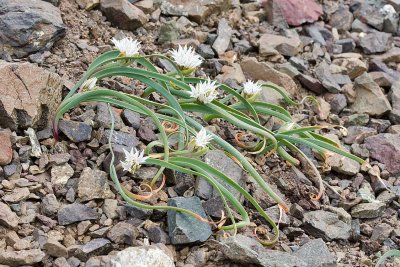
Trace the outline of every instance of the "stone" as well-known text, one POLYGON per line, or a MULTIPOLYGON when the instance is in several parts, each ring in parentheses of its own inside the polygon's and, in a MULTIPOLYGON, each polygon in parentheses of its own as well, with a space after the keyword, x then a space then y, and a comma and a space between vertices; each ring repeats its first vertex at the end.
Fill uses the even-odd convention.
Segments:
POLYGON ((261 80, 259 81, 267 80, 275 84, 284 88, 289 94, 289 95, 293 95, 297 93, 297 86, 295 82, 287 74, 280 72, 276 70, 269 64, 265 62, 258 62, 256 58, 250 57, 242 59, 241 66, 244 74, 247 79, 256 80, 261 80))
POLYGON ((386 223, 380 223, 374 227, 373 232, 372 230, 371 240, 375 240, 379 242, 383 242, 385 239, 389 238, 392 231, 393 231, 393 227, 386 223))
POLYGON ((151 13, 154 9, 154 1, 152 0, 140 0, 142 1, 134 2, 135 6, 142 10, 143 12, 147 14, 151 13))
POLYGON ((378 202, 372 202, 370 203, 361 203, 353 207, 351 211, 351 216, 354 218, 366 219, 375 218, 380 216, 383 215, 386 206, 384 203, 378 202))
POLYGON ((107 239, 103 238, 96 238, 98 239, 93 239, 87 243, 79 247, 75 250, 74 255, 76 257, 82 261, 86 261, 90 258, 94 256, 107 254, 108 253, 112 250, 112 246, 111 242, 107 239))
POLYGON ((331 93, 337 93, 341 91, 341 89, 335 78, 333 77, 331 71, 330 73, 329 65, 324 61, 323 61, 315 67, 315 74, 316 76, 322 84, 325 89, 331 93))
POLYGON ((52 184, 59 185, 65 185, 68 181, 73 175, 74 173, 74 169, 73 171, 72 167, 67 163, 59 166, 53 166, 51 170, 51 180, 52 184))
POLYGON ((331 107, 331 112, 335 114, 339 114, 346 106, 347 108, 347 102, 346 98, 344 94, 335 94, 331 96, 333 97, 326 97, 327 102, 330 103, 331 107))
POLYGON ((230 80, 234 80, 238 83, 243 83, 247 80, 246 79, 240 66, 238 63, 233 63, 232 66, 224 65, 221 70, 222 74, 218 75, 216 78, 217 80, 222 82, 223 83, 224 83, 230 80))
MULTIPOLYGON (((102 102, 98 102, 96 106, 97 113, 96 114, 95 120, 98 124, 98 125, 107 129, 110 129, 112 120, 107 104, 102 102)), ((123 127, 123 123, 121 118, 119 114, 113 108, 113 114, 115 125, 114 124, 115 130, 119 130, 123 127)))
POLYGON ((283 15, 287 22, 291 26, 298 26, 304 23, 311 23, 316 21, 323 13, 322 6, 313 0, 304 0, 300 1, 296 0, 273 0, 276 1, 283 15))
MULTIPOLYGON (((349 126, 347 129, 347 136, 343 138, 343 140, 345 144, 351 144, 356 143, 360 144, 364 142, 365 138, 378 134, 376 130, 372 128, 361 126, 349 126)), ((368 119, 367 122, 368 124, 368 119)))
POLYGON ((158 42, 161 44, 173 41, 178 39, 179 37, 179 29, 178 29, 176 21, 173 20, 165 22, 162 26, 161 24, 158 40, 158 42))
POLYGON ((221 241, 221 246, 220 248, 225 257, 231 261, 236 263, 240 263, 246 266, 250 264, 254 264, 258 266, 269 267, 277 266, 288 267, 302 267, 309 266, 303 261, 297 257, 285 252, 274 250, 269 250, 264 247, 256 240, 248 237, 241 234, 236 234, 238 235, 231 236, 221 241))
POLYGON ((266 56, 275 54, 270 52, 275 50, 285 56, 294 56, 300 52, 301 42, 299 38, 290 38, 283 36, 271 34, 264 34, 260 37, 259 42, 259 55, 266 56))
POLYGON ((197 23, 201 23, 208 19, 210 15, 214 14, 218 14, 223 9, 228 9, 230 5, 230 1, 224 0, 200 0, 195 3, 191 1, 183 0, 165 0, 161 2, 160 10, 162 14, 172 16, 185 16, 197 23))
POLYGON ((77 143, 85 141, 90 140, 92 131, 92 127, 89 125, 83 122, 78 122, 67 120, 61 120, 58 125, 59 129, 66 136, 72 141, 77 143))
MULTIPOLYGON (((114 144, 120 145, 124 146, 128 148, 128 152, 132 148, 134 148, 140 144, 139 140, 138 139, 134 133, 128 133, 120 131, 113 131, 112 142, 114 144)), ((109 134, 110 136, 111 130, 106 129, 108 130, 105 130, 100 140, 101 145, 102 144, 108 144, 109 134)))
MULTIPOLYGON (((12 56, 19 58, 24 57, 32 53, 45 51, 50 49, 56 41, 60 39, 65 35, 66 27, 63 23, 59 9, 51 4, 43 1, 8 0, 0 0, 1 9, 0 16, 0 31, 2 34, 0 38, 0 51, 3 51, 12 56)), ((40 81, 39 77, 32 75, 31 79, 36 79, 40 81)))
POLYGON ((101 0, 100 4, 102 12, 104 13, 108 20, 116 26, 124 30, 128 30, 133 31, 147 23, 148 18, 144 12, 140 9, 132 4, 127 0, 101 0))
POLYGON ((345 223, 339 219, 337 214, 331 212, 320 210, 315 211, 311 211, 304 214, 303 225, 303 229, 309 234, 315 237, 324 239, 325 241, 340 240, 347 240, 350 236, 351 225, 345 223))
POLYGON ((352 51, 355 49, 356 45, 353 39, 349 38, 345 38, 347 39, 342 39, 335 42, 336 45, 340 45, 342 49, 342 53, 354 52, 352 51))
POLYGON ((108 176, 106 172, 99 170, 94 170, 88 167, 83 169, 78 182, 78 195, 81 201, 87 201, 97 199, 114 198, 115 196, 113 192, 110 189, 107 178, 108 176))
POLYGON ((212 46, 212 47, 219 56, 223 54, 228 48, 230 43, 230 39, 232 34, 232 29, 229 25, 227 20, 223 18, 218 22, 217 35, 217 37, 212 46))
POLYGON ((392 85, 390 92, 390 98, 393 109, 390 113, 389 116, 390 121, 394 124, 400 124, 400 81, 398 81, 392 85))
POLYGON ((126 205, 125 208, 126 213, 131 217, 143 220, 147 219, 153 214, 153 210, 151 209, 146 209, 137 207, 130 205, 126 205))
POLYGON ((376 119, 372 118, 369 122, 369 124, 368 126, 377 130, 378 133, 380 133, 384 132, 389 128, 391 124, 389 120, 380 119, 376 119))
MULTIPOLYGON (((168 210, 167 212, 168 230, 172 245, 173 244, 186 244, 198 242, 203 242, 207 240, 212 233, 210 225, 195 218, 189 215, 179 212, 172 210, 168 210)), ((190 210, 202 217, 206 219, 207 218, 199 198, 197 197, 183 198, 185 197, 176 197, 168 199, 168 206, 178 207, 190 210)))
POLYGON ((44 243, 43 249, 46 250, 46 253, 51 256, 56 257, 61 257, 68 258, 68 252, 67 248, 60 243, 58 241, 51 238, 49 238, 45 244, 44 243))
POLYGON ((139 129, 141 122, 140 118, 140 114, 136 112, 128 110, 123 110, 121 117, 123 121, 126 125, 131 127, 136 130, 139 129))
POLYGON ((39 249, 30 249, 32 250, 10 251, 1 251, 0 256, 0 264, 2 264, 12 266, 31 265, 42 262, 43 258, 45 257, 45 253, 43 252, 39 249))
POLYGON ((391 110, 391 106, 387 98, 383 93, 381 89, 372 79, 366 72, 364 74, 356 78, 355 81, 354 88, 357 95, 355 101, 350 108, 355 112, 361 113, 365 113, 371 116, 381 116, 391 110))
POLYGON ((321 238, 311 240, 303 245, 297 250, 292 254, 305 262, 309 267, 337 267, 337 260, 335 256, 330 252, 327 246, 321 238))
POLYGON ((0 166, 3 166, 8 164, 11 163, 13 155, 12 149, 11 136, 11 131, 8 129, 0 129, 0 166))
POLYGON ((393 77, 386 73, 382 71, 376 71, 372 72, 369 72, 369 74, 374 81, 381 87, 391 87, 395 80, 393 77))
POLYGON ((310 37, 317 43, 322 44, 320 45, 326 46, 326 42, 324 37, 321 32, 321 28, 314 24, 315 25, 310 25, 306 27, 305 26, 305 30, 310 37))
POLYGON ((392 69, 392 68, 389 67, 383 62, 378 57, 371 60, 370 59, 369 66, 369 71, 371 72, 369 73, 378 71, 379 72, 383 72, 389 76, 393 81, 388 81, 392 84, 396 81, 400 79, 400 72, 392 69))
POLYGON ((88 220, 93 220, 97 219, 99 215, 98 214, 94 209, 90 208, 85 205, 78 203, 74 203, 65 206, 60 209, 58 213, 58 223, 61 225, 68 225, 77 222, 88 220))
POLYGON ((2 202, 0 202, 0 225, 8 228, 15 229, 17 228, 19 223, 19 219, 15 212, 14 212, 10 209, 9 205, 7 205, 2 202))
MULTIPOLYGON (((218 170, 226 175, 242 187, 245 187, 245 183, 244 174, 241 168, 230 158, 221 150, 211 150, 206 153, 203 159, 203 161, 212 167, 218 170)), ((218 191, 214 188, 205 180, 199 177, 196 179, 195 192, 197 196, 207 199, 214 197, 219 197, 218 191)), ((219 182, 227 189, 240 201, 241 196, 240 192, 235 189, 225 182, 218 179, 219 182)))
POLYGON ((368 3, 364 3, 358 6, 360 7, 353 11, 353 15, 358 19, 363 22, 364 22, 369 25, 380 31, 382 31, 383 30, 384 18, 383 14, 381 13, 379 9, 372 5, 366 4, 368 3))
MULTIPOLYGON (((37 129, 44 128, 54 117, 56 110, 61 102, 62 82, 61 78, 55 74, 29 63, 10 63, 0 60, 0 118, 0 127, 7 128, 14 130, 18 128, 24 129, 30 127, 37 129)), ((14 1, 20 4, 25 3, 25 1, 14 1)))
POLYGON ((330 25, 340 31, 346 31, 350 30, 353 22, 353 14, 350 12, 348 7, 344 5, 339 5, 339 6, 335 13, 332 14, 329 21, 329 25, 330 25))
POLYGON ((130 247, 118 252, 112 259, 113 266, 118 266, 141 267, 175 267, 173 259, 162 249, 157 245, 152 245, 149 246, 130 247))
POLYGON ((8 203, 17 203, 21 201, 26 200, 30 194, 30 192, 28 188, 24 187, 25 188, 15 188, 11 193, 6 195, 2 198, 3 200, 4 201, 8 203))
POLYGON ((369 33, 364 37, 360 38, 360 43, 359 43, 362 48, 364 53, 367 54, 371 54, 380 53, 388 51, 391 47, 392 41, 392 36, 390 33, 378 32, 372 32, 374 33, 369 33))
POLYGON ((350 57, 352 58, 338 58, 334 59, 332 63, 339 66, 344 68, 345 72, 344 74, 348 75, 351 79, 355 79, 356 78, 362 74, 367 70, 367 68, 364 62, 357 58, 356 58, 350 57))
POLYGON ((394 62, 396 63, 400 63, 400 48, 398 47, 394 47, 390 49, 390 50, 383 54, 378 57, 376 57, 386 63, 394 62))
POLYGON ((327 163, 331 166, 332 170, 338 173, 344 174, 347 175, 356 175, 360 170, 360 164, 357 162, 353 160, 343 156, 335 153, 335 154, 328 158, 327 163))
POLYGON ((400 175, 400 157, 398 157, 400 150, 400 134, 381 133, 377 135, 366 138, 365 141, 366 146, 369 151, 372 158, 377 160, 385 165, 385 169, 394 175, 400 175))
POLYGON ((214 58, 215 54, 211 46, 206 44, 200 44, 196 49, 196 51, 199 55, 205 59, 210 59, 214 58))
POLYGON ((118 206, 118 201, 114 199, 105 199, 104 202, 102 209, 105 215, 110 219, 114 219, 118 218, 118 214, 117 210, 118 206))
POLYGON ((133 225, 125 222, 119 222, 110 229, 107 234, 107 238, 111 240, 113 242, 117 244, 124 244, 133 245, 135 241, 139 234, 139 232, 137 228, 133 225))
POLYGON ((302 86, 311 91, 312 91, 317 94, 321 94, 325 92, 326 91, 324 88, 324 87, 320 81, 308 75, 302 74, 299 75, 295 77, 300 83, 302 86))

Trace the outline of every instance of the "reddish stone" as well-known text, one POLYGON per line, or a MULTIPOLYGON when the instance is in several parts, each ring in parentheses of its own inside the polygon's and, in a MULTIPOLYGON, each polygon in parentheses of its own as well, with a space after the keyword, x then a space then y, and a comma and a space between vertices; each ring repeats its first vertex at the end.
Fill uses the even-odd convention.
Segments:
POLYGON ((316 21, 323 13, 322 7, 317 3, 313 0, 274 0, 279 7, 288 24, 292 26, 298 26, 302 24, 307 22, 311 23, 316 21))
POLYGON ((13 153, 12 152, 11 135, 11 131, 8 129, 4 130, 0 130, 0 166, 3 166, 8 164, 11 162, 13 153))

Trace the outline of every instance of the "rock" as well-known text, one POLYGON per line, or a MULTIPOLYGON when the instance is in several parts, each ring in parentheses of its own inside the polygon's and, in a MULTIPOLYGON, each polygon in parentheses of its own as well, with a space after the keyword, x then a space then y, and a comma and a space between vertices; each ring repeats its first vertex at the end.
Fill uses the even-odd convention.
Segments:
POLYGON ((78 186, 78 195, 81 201, 87 201, 97 199, 114 198, 115 196, 110 189, 107 177, 108 177, 107 173, 100 170, 94 170, 88 167, 86 167, 82 172, 79 179, 78 186))
POLYGON ((224 65, 221 70, 222 72, 222 74, 217 76, 216 79, 221 82, 224 83, 225 83, 230 80, 234 80, 238 83, 243 83, 247 80, 246 79, 240 66, 238 63, 233 63, 232 66, 224 65))
POLYGON ((333 154, 332 156, 328 158, 327 162, 331 167, 333 171, 347 175, 356 175, 360 170, 360 164, 357 162, 353 160, 338 154, 333 154))
POLYGON ((173 20, 165 22, 160 28, 160 31, 158 39, 158 42, 161 44, 173 41, 178 39, 179 37, 179 29, 178 29, 176 21, 173 20))
MULTIPOLYGON (((179 212, 172 210, 168 210, 167 213, 168 226, 168 230, 172 245, 173 244, 185 244, 197 242, 203 242, 207 240, 212 233, 210 225, 195 218, 189 215, 179 212)), ((177 197, 168 199, 168 206, 178 207, 190 210, 194 212, 203 218, 207 218, 199 198, 197 197, 186 198, 182 197, 177 197)))
POLYGON ((46 250, 46 253, 51 256, 56 257, 61 257, 68 258, 68 252, 67 248, 57 241, 51 238, 49 238, 45 244, 44 243, 43 249, 46 250))
MULTIPOLYGON (((62 83, 61 78, 57 75, 34 65, 29 63, 9 63, 0 60, 0 113, 2 118, 0 121, 0 127, 9 128, 15 131, 18 127, 23 128, 33 127, 31 128, 43 128, 48 125, 48 122, 54 118, 55 112, 61 101, 62 83)), ((15 1, 19 3, 22 2, 28 4, 23 1, 15 1)))
POLYGON ((12 149, 11 136, 11 132, 9 129, 5 129, 5 130, 0 129, 0 166, 3 166, 8 164, 11 163, 13 155, 12 149))
MULTIPOLYGON (((241 168, 230 158, 221 150, 211 150, 206 153, 203 159, 205 163, 218 170, 226 175, 242 187, 245 187, 245 183, 244 174, 241 168)), ((196 180, 195 194, 201 197, 207 199, 214 197, 219 197, 218 191, 214 188, 205 180, 199 177, 196 180)), ((233 194, 236 198, 240 200, 241 194, 235 189, 225 182, 218 179, 219 182, 233 194)))
POLYGON ((355 79, 355 90, 357 95, 355 101, 350 108, 354 111, 360 113, 365 113, 372 116, 380 116, 390 111, 391 107, 389 101, 383 93, 381 89, 372 79, 367 73, 363 74, 355 79))
POLYGON ((378 30, 381 31, 383 30, 384 18, 383 14, 379 11, 379 9, 374 6, 370 5, 367 3, 361 3, 357 9, 353 11, 353 15, 358 19, 363 22, 364 22, 378 30))
POLYGON ((265 56, 274 55, 273 51, 275 50, 285 56, 295 56, 299 51, 301 46, 301 42, 299 38, 290 38, 278 35, 270 34, 263 34, 259 40, 259 51, 260 55, 265 56))
POLYGON ((301 85, 309 90, 310 90, 317 94, 321 94, 325 92, 325 90, 321 82, 318 80, 308 75, 302 74, 296 76, 296 78, 301 84, 301 85))
POLYGON ((82 261, 86 261, 90 258, 94 256, 107 254, 108 253, 112 250, 112 246, 110 241, 108 239, 100 238, 96 238, 98 239, 93 239, 87 243, 79 247, 75 250, 74 255, 76 257, 82 261))
POLYGON ((60 225, 68 225, 77 222, 88 220, 94 220, 98 218, 98 214, 97 213, 94 209, 90 208, 85 205, 77 203, 73 203, 65 206, 60 209, 58 213, 58 221, 60 225))
POLYGON ((121 29, 133 31, 147 23, 148 19, 145 13, 140 9, 132 4, 127 0, 101 0, 100 3, 102 12, 103 12, 109 21, 121 29))
MULTIPOLYGON (((367 125, 370 120, 370 118, 368 114, 360 113, 362 114, 356 113, 349 116, 348 115, 348 119, 345 123, 346 127, 351 126, 363 126, 367 125)), ((363 129, 358 127, 352 128, 349 127, 352 131, 354 133, 350 133, 351 135, 358 134, 357 132, 360 132, 356 129, 363 129)), ((352 137, 349 141, 349 143, 351 143, 356 139, 352 137)))
POLYGON ((343 67, 345 70, 345 74, 347 74, 351 79, 355 79, 356 78, 362 74, 367 70, 367 68, 364 62, 357 58, 336 58, 338 59, 334 59, 332 63, 339 66, 343 67))
POLYGON ((315 69, 315 74, 316 76, 322 84, 325 89, 332 93, 337 93, 341 91, 341 89, 335 78, 333 77, 331 71, 330 73, 329 65, 324 61, 322 61, 315 69))
MULTIPOLYGON (((60 10, 51 4, 43 1, 8 0, 0 0, 1 9, 0 18, 0 31, 2 34, 0 38, 0 50, 19 58, 24 57, 32 53, 39 52, 50 49, 54 43, 65 35, 66 28, 61 17, 60 10)), ((41 80, 33 74, 31 78, 41 80)), ((2 75, 0 77, 8 77, 2 75)), ((28 84, 26 87, 30 89, 28 84)), ((5 79, 12 79, 10 77, 5 79)))
POLYGON ((378 57, 376 57, 386 63, 392 62, 399 63, 400 63, 400 48, 398 47, 394 47, 390 49, 390 50, 383 54, 378 57))
MULTIPOLYGON (((135 134, 131 133, 127 133, 120 131, 114 131, 113 134, 112 139, 112 143, 114 144, 126 146, 128 151, 132 148, 134 148, 140 144, 139 140, 138 139, 135 134)), ((101 144, 108 144, 109 134, 110 136, 111 131, 107 129, 107 130, 104 131, 104 133, 101 138, 100 141, 101 144)))
POLYGON ((377 71, 373 72, 369 72, 369 74, 374 81, 381 87, 391 87, 392 85, 395 81, 390 75, 382 71, 377 71))
POLYGON ((270 81, 275 84, 284 88, 290 95, 294 95, 297 91, 297 86, 293 80, 286 74, 275 70, 272 66, 265 62, 258 62, 256 58, 249 57, 242 59, 241 66, 243 72, 248 79, 255 80, 259 80, 261 81, 266 80, 270 81))
MULTIPOLYGON (((390 112, 389 117, 390 121, 394 124, 400 124, 400 83, 398 80, 391 88, 390 95, 390 99, 392 104, 393 110, 390 112)), ((1 144, 1 140, 0 142, 1 144)))
POLYGON ((378 32, 373 32, 362 38, 360 38, 360 45, 362 48, 365 54, 372 54, 384 52, 388 51, 391 47, 392 41, 392 36, 390 33, 378 32))
POLYGON ((165 0, 161 2, 160 10, 162 14, 172 16, 185 16, 197 23, 201 23, 210 17, 209 16, 215 13, 219 13, 223 9, 228 9, 230 5, 230 1, 224 0, 200 0, 195 2, 191 1, 183 0, 165 0))
POLYGON ((400 157, 398 157, 400 150, 400 134, 381 133, 377 135, 369 137, 365 139, 365 143, 367 148, 370 152, 370 156, 375 159, 384 164, 385 164, 385 169, 394 175, 400 175, 400 157))
POLYGON ((158 139, 154 131, 151 123, 149 123, 145 120, 144 120, 141 125, 137 133, 138 137, 143 140, 147 142, 149 142, 154 141, 158 139))
POLYGON ((347 240, 350 236, 350 232, 351 228, 349 224, 344 223, 343 221, 339 220, 338 215, 333 213, 321 210, 317 210, 315 211, 311 211, 304 214, 304 220, 303 218, 304 225, 303 229, 309 234, 315 237, 321 238, 326 241, 339 240, 347 240))
MULTIPOLYGON (((112 120, 107 104, 102 102, 98 102, 96 106, 97 111, 96 115, 95 120, 98 124, 98 125, 107 129, 110 129, 112 120)), ((115 125, 114 124, 115 130, 119 130, 123 127, 123 123, 121 118, 119 114, 113 109, 113 114, 115 125)))
POLYGON ((123 121, 126 125, 131 127, 136 130, 139 129, 141 123, 140 119, 140 115, 139 113, 128 110, 123 110, 122 114, 121 115, 123 121))
POLYGON ((125 222, 119 222, 110 229, 107 234, 107 238, 111 240, 113 242, 117 244, 124 244, 133 245, 135 241, 139 234, 139 232, 137 228, 133 225, 125 222))
POLYGON ((331 112, 335 114, 339 114, 346 106, 347 108, 347 102, 346 98, 344 94, 335 94, 331 96, 333 97, 326 97, 327 102, 329 102, 331 106, 331 112))
POLYGON ((32 250, 10 251, 2 251, 0 254, 0 264, 2 264, 12 266, 31 265, 42 262, 43 258, 45 257, 45 253, 43 252, 39 249, 32 249, 32 250))
POLYGON ((308 267, 336 267, 337 265, 336 258, 329 250, 325 243, 322 239, 318 238, 310 241, 303 245, 296 251, 292 254, 302 260, 306 263, 308 267))
POLYGON ((356 45, 353 39, 349 38, 345 38, 347 39, 342 39, 335 42, 336 45, 340 45, 342 49, 342 53, 346 53, 351 52, 355 49, 356 45))
POLYGON ((3 200, 4 201, 8 203, 17 203, 19 202, 27 199, 30 193, 29 189, 25 187, 23 188, 15 188, 11 193, 6 195, 2 198, 3 200))
POLYGON ((299 267, 308 266, 305 262, 298 258, 288 253, 275 250, 269 250, 265 248, 256 240, 245 236, 241 234, 238 234, 222 240, 220 249, 227 259, 228 258, 232 262, 244 264, 245 267, 249 264, 254 264, 258 266, 269 267, 279 266, 282 267, 299 267))
MULTIPOLYGON (((365 138, 378 134, 376 130, 372 128, 360 126, 349 126, 347 129, 347 135, 343 140, 345 144, 351 144, 355 143, 360 144, 364 142, 365 138)), ((368 119, 367 122, 368 124, 368 119)))
POLYGON ((114 219, 118 218, 118 214, 117 210, 118 206, 118 201, 114 199, 106 199, 105 198, 104 203, 102 208, 105 215, 110 219, 114 219))
POLYGON ((57 185, 65 185, 68 181, 70 177, 74 174, 74 171, 71 166, 67 163, 59 166, 53 166, 51 170, 51 180, 52 184, 57 185))
POLYGON ((153 210, 151 209, 145 209, 129 205, 126 205, 125 208, 126 213, 131 217, 143 220, 147 219, 153 214, 153 210))
POLYGON ((389 120, 377 119, 372 118, 370 121, 368 126, 377 130, 378 133, 380 133, 384 132, 389 128, 391 124, 389 120))
POLYGON ((62 133, 66 136, 72 141, 77 143, 85 141, 90 140, 92 131, 92 127, 86 123, 67 120, 60 120, 58 126, 62 133))
POLYGON ((112 260, 114 266, 144 267, 175 267, 173 259, 161 249, 156 245, 147 246, 131 247, 125 249, 117 253, 115 257, 112 260))
POLYGON ((153 0, 140 0, 142 1, 135 2, 135 6, 136 6, 143 11, 143 12, 147 14, 151 13, 154 9, 154 4, 153 0))
POLYGON ((392 231, 393 231, 393 227, 386 223, 380 223, 374 227, 373 232, 372 230, 371 240, 375 240, 379 242, 383 242, 385 239, 389 238, 392 231))
POLYGON ((351 211, 351 216, 354 218, 366 219, 375 218, 381 216, 384 212, 386 206, 384 203, 378 202, 372 202, 370 203, 361 203, 353 207, 351 211))
POLYGON ((41 207, 42 213, 47 216, 52 217, 57 214, 58 211, 60 207, 60 204, 54 194, 47 194, 46 196, 42 198, 42 202, 41 207))
POLYGON ((12 211, 9 206, 1 202, 0 203, 0 225, 3 226, 13 229, 15 229, 18 227, 19 219, 15 212, 12 211))
POLYGON ((348 7, 344 5, 340 5, 335 13, 334 12, 330 18, 329 22, 329 26, 330 25, 340 31, 346 31, 350 30, 353 22, 353 14, 349 11, 348 7))
POLYGON ((213 50, 210 45, 204 44, 200 44, 196 49, 196 51, 199 55, 205 59, 210 59, 214 58, 215 54, 213 50))
POLYGON ((276 1, 283 15, 287 22, 291 26, 298 26, 302 24, 307 22, 311 23, 316 21, 323 13, 321 6, 313 0, 304 0, 300 1, 296 0, 273 0, 276 1))
POLYGON ((318 25, 312 24, 314 25, 310 25, 306 27, 305 26, 305 30, 310 37, 316 42, 324 46, 326 46, 326 42, 322 34, 321 35, 320 27, 316 26, 318 25))
POLYGON ((219 56, 223 54, 228 48, 230 43, 230 39, 232 34, 232 29, 229 25, 227 20, 223 18, 224 19, 219 20, 217 32, 217 37, 212 46, 212 47, 219 56))

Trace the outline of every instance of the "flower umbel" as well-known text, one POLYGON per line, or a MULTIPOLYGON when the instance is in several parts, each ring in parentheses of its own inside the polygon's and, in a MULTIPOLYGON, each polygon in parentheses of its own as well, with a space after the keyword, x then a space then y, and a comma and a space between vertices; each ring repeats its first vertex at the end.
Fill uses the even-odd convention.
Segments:
POLYGON ((114 44, 117 50, 119 50, 122 55, 128 57, 136 56, 138 54, 141 47, 140 42, 139 42, 136 40, 134 40, 130 37, 125 37, 124 39, 118 40, 114 38, 111 40, 114 44))
POLYGON ((97 81, 97 78, 95 77, 93 77, 89 79, 84 82, 80 87, 80 89, 84 91, 88 90, 92 90, 96 85, 97 81))
POLYGON ((139 152, 136 148, 131 148, 131 150, 129 153, 127 150, 123 149, 125 156, 125 160, 120 162, 122 166, 124 171, 128 171, 132 173, 139 169, 141 164, 145 163, 146 161, 149 157, 145 156, 144 155, 144 151, 139 152))
POLYGON ((243 90, 243 94, 246 96, 252 96, 257 94, 261 92, 262 91, 262 87, 257 83, 259 82, 254 82, 250 80, 249 80, 243 84, 244 89, 243 90))
POLYGON ((213 101, 216 98, 217 94, 216 87, 217 89, 216 83, 215 81, 211 81, 208 77, 208 80, 196 84, 195 86, 191 85, 190 86, 191 89, 190 96, 197 99, 198 100, 203 103, 209 103, 213 101))
POLYGON ((206 132, 205 128, 202 128, 197 134, 195 138, 195 146, 199 148, 205 148, 213 138, 212 135, 207 134, 207 130, 206 132))
POLYGON ((184 69, 189 69, 193 70, 195 69, 202 64, 202 60, 200 56, 196 54, 193 48, 185 46, 183 47, 179 45, 178 49, 176 50, 174 49, 171 51, 172 57, 176 64, 180 67, 184 69))

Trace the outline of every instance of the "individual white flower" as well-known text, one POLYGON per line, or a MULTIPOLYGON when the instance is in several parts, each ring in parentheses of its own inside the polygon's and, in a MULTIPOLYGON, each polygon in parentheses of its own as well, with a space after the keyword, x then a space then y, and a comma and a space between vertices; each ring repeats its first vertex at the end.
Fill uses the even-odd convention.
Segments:
POLYGON ((174 60, 177 65, 183 68, 190 69, 194 69, 201 65, 202 64, 202 60, 200 56, 201 55, 196 54, 193 48, 191 47, 187 47, 186 44, 183 48, 180 44, 177 50, 173 49, 171 52, 173 60, 174 60))
POLYGON ((190 96, 197 99, 198 100, 203 103, 209 103, 213 101, 216 98, 217 94, 216 87, 217 89, 216 83, 215 81, 211 81, 208 77, 208 80, 196 84, 195 86, 191 85, 190 86, 191 89, 190 96))
POLYGON ((144 151, 139 152, 136 148, 131 148, 131 150, 129 153, 127 150, 123 149, 125 156, 125 160, 121 162, 121 167, 122 165, 124 171, 128 171, 132 173, 133 173, 139 168, 141 164, 145 163, 146 161, 149 157, 145 156, 144 155, 144 151))
POLYGON ((243 92, 244 94, 248 96, 252 96, 257 94, 262 91, 262 87, 260 86, 258 82, 254 82, 250 80, 249 80, 243 84, 244 89, 243 92))
POLYGON ((114 44, 117 50, 119 50, 122 55, 128 57, 134 56, 138 54, 141 47, 140 42, 139 42, 136 40, 134 40, 130 37, 125 37, 124 39, 118 40, 114 38, 111 40, 114 44))
POLYGON ((91 90, 95 87, 97 82, 97 78, 95 77, 93 77, 89 79, 84 82, 80 87, 82 90, 91 90))
POLYGON ((207 134, 207 130, 206 132, 205 128, 202 128, 197 134, 195 138, 195 146, 201 148, 205 148, 213 138, 212 135, 207 134))

